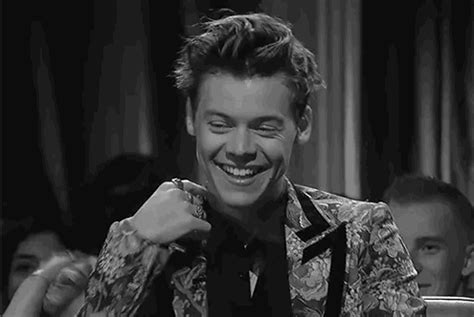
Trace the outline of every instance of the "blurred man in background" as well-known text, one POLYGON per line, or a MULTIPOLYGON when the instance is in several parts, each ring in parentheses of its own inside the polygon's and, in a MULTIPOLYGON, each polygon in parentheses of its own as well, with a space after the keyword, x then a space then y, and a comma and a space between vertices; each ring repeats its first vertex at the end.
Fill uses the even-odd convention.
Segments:
POLYGON ((395 180, 391 186, 385 191, 384 199, 390 206, 401 235, 409 250, 418 272, 417 280, 422 296, 450 296, 454 295, 473 296, 473 287, 468 280, 473 277, 474 261, 474 210, 467 198, 455 187, 434 178, 421 176, 404 176, 395 180))

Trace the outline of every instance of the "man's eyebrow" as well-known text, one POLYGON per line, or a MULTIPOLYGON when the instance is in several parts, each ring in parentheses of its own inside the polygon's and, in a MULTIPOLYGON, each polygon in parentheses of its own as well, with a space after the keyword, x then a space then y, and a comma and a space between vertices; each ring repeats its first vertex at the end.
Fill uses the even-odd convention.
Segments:
POLYGON ((214 110, 207 110, 204 112, 204 116, 213 116, 213 115, 222 117, 226 119, 231 119, 230 116, 227 115, 221 112, 214 110))
POLYGON ((19 253, 21 254, 18 254, 14 255, 13 259, 16 260, 28 260, 39 261, 37 257, 35 255, 29 254, 19 253))
POLYGON ((266 116, 259 117, 254 120, 253 121, 257 123, 267 122, 272 121, 276 121, 277 124, 282 124, 284 123, 284 119, 283 118, 279 116, 268 115, 266 116))
POLYGON ((443 243, 445 242, 445 238, 441 236, 424 236, 416 239, 417 244, 422 244, 428 242, 434 242, 443 243))
MULTIPOLYGON (((275 121, 279 124, 283 124, 284 120, 281 116, 275 115, 266 115, 264 116, 258 117, 253 120, 251 120, 255 123, 259 123, 271 121, 275 121)), ((204 116, 211 116, 216 115, 214 116, 219 116, 225 119, 232 120, 232 118, 228 115, 224 113, 214 110, 207 110, 204 112, 204 116)))

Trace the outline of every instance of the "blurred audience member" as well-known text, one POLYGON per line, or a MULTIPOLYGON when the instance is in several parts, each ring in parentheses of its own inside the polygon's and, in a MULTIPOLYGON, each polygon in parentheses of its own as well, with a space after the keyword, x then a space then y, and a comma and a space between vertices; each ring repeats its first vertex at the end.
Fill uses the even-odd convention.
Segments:
POLYGON ((2 232, 2 260, 3 264, 2 269, 2 280, 6 297, 5 305, 9 302, 20 285, 29 275, 39 268, 40 265, 50 259, 54 253, 64 252, 66 249, 66 237, 63 227, 60 222, 50 219, 42 221, 35 220, 31 216, 7 232, 2 232))
POLYGON ((460 295, 474 298, 474 245, 471 244, 468 248, 464 267, 462 272, 463 278, 463 283, 458 293, 460 295))
POLYGON ((166 178, 165 174, 158 166, 156 159, 150 156, 134 153, 126 153, 107 161, 98 167, 96 172, 92 174, 81 189, 81 205, 77 207, 75 214, 75 221, 77 245, 80 249, 92 254, 98 254, 111 224, 116 221, 132 216, 136 211, 166 178), (94 219, 92 224, 91 219, 94 219))
POLYGON ((68 316, 74 316, 78 311, 84 300, 84 291, 87 285, 88 277, 95 263, 95 258, 79 253, 62 252, 64 253, 53 255, 34 272, 25 278, 14 294, 3 316, 8 317, 20 316, 24 317, 53 316, 65 317, 68 316))
POLYGON ((395 180, 393 184, 385 191, 384 198, 391 208, 402 237, 409 250, 419 274, 417 278, 421 295, 426 296, 450 296, 454 295, 473 296, 468 280, 473 277, 474 259, 474 214, 473 207, 467 198, 455 187, 434 178, 422 176, 404 176, 395 180))

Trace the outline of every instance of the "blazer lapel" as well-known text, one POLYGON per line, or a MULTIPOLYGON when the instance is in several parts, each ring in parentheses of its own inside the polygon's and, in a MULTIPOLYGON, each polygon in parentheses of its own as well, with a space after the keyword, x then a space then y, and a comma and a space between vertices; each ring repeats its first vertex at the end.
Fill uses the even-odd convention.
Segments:
POLYGON ((285 227, 290 291, 293 311, 295 316, 316 316, 320 315, 335 316, 339 315, 341 306, 343 292, 346 250, 346 240, 345 223, 340 223, 328 214, 318 210, 310 197, 299 188, 289 184, 288 189, 289 197, 287 209, 287 222, 285 227))

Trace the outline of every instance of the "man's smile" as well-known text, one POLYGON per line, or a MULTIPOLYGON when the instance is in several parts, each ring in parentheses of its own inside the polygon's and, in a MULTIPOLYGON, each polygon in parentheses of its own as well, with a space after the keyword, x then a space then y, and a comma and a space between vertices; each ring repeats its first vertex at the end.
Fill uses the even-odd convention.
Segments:
POLYGON ((217 162, 214 162, 215 165, 228 176, 230 181, 238 185, 246 185, 250 184, 255 177, 259 174, 267 169, 266 167, 253 165, 249 166, 245 166, 239 167, 235 165, 229 164, 225 164, 217 162))
POLYGON ((200 175, 211 193, 217 198, 216 203, 223 213, 229 213, 234 218, 241 218, 249 211, 259 207, 267 199, 280 196, 286 185, 284 175, 289 165, 292 149, 297 137, 297 130, 293 116, 292 91, 288 86, 284 74, 278 74, 268 77, 254 77, 243 79, 227 73, 206 74, 199 88, 199 96, 195 115, 190 104, 187 104, 188 133, 196 137, 196 152, 200 169, 200 175))

